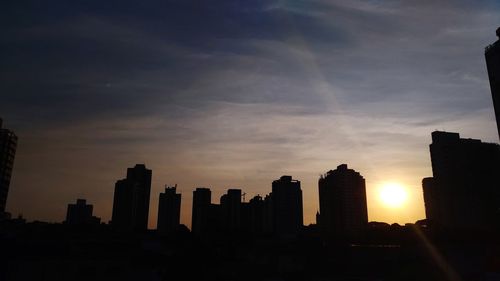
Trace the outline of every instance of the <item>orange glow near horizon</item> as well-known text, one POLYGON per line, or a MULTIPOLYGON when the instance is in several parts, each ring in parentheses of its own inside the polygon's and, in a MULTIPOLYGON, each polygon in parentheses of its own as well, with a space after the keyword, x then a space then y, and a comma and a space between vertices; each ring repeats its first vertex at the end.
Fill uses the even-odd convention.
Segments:
POLYGON ((414 223, 418 220, 425 219, 425 210, 421 185, 418 176, 407 178, 403 176, 387 180, 379 179, 379 181, 367 182, 367 197, 369 221, 374 221, 403 224, 408 223, 414 223))
POLYGON ((390 183, 385 183, 380 186, 379 191, 379 199, 383 205, 392 208, 401 208, 406 206, 408 195, 405 188, 401 184, 393 182, 388 182, 390 183))

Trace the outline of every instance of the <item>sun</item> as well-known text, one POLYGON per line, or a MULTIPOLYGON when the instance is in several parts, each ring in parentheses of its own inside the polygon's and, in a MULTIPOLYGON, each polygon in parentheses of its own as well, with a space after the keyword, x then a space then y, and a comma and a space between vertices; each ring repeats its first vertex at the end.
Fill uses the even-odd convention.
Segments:
POLYGON ((381 186, 379 193, 379 197, 383 204, 388 207, 393 208, 399 208, 405 205, 407 198, 407 193, 404 187, 397 183, 386 183, 381 186))

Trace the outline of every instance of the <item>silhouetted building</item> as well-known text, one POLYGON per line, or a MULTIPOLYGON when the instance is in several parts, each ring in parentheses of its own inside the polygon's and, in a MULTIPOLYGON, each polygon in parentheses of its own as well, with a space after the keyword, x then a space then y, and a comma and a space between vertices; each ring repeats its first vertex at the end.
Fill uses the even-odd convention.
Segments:
POLYGON ((157 225, 157 230, 162 233, 171 233, 177 230, 180 224, 180 216, 181 198, 181 194, 176 194, 176 186, 174 187, 166 187, 164 193, 160 193, 159 199, 159 203, 157 225))
POLYGON ((151 183, 152 171, 146 168, 144 164, 138 164, 133 168, 127 168, 127 177, 116 182, 115 187, 112 218, 112 226, 118 229, 125 230, 143 231, 147 230, 151 183))
POLYGON ((500 225, 500 145, 491 143, 485 143, 475 139, 461 139, 458 133, 453 133, 434 131, 432 135, 432 143, 430 147, 433 174, 433 178, 424 178, 423 183, 423 188, 427 219, 430 224, 443 229, 489 229, 500 225))
POLYGON ((265 232, 265 203, 261 196, 257 195, 251 199, 248 203, 243 203, 244 209, 243 207, 244 213, 244 218, 243 222, 245 226, 245 229, 254 234, 261 234, 265 232))
POLYGON ((274 215, 273 204, 272 191, 271 193, 265 196, 263 202, 264 213, 263 224, 263 232, 266 233, 273 233, 274 231, 274 215))
POLYGON ((439 202, 436 202, 438 196, 436 193, 437 187, 436 189, 435 179, 432 177, 427 177, 422 180, 422 184, 424 201, 426 217, 428 219, 432 217, 442 217, 442 209, 447 207, 443 204, 439 204, 439 202))
POLYGON ((211 192, 209 188, 197 188, 193 191, 192 212, 192 232, 195 234, 204 234, 209 230, 211 217, 211 192))
POLYGON ((65 223, 71 225, 81 225, 100 224, 100 218, 93 216, 93 205, 87 204, 85 199, 77 199, 76 204, 68 204, 67 211, 66 219, 65 223))
POLYGON ((272 203, 273 229, 275 234, 281 237, 290 236, 294 236, 299 232, 303 225, 302 189, 301 191, 300 181, 296 180, 292 180, 292 176, 283 176, 278 180, 272 182, 272 195, 271 193, 272 203))
POLYGON ((207 216, 207 223, 205 228, 201 233, 205 235, 206 234, 219 236, 221 234, 228 234, 228 232, 227 228, 225 224, 223 212, 222 207, 220 204, 212 204, 212 202, 209 206, 207 216))
POLYGON ((17 144, 17 136, 10 130, 2 128, 2 119, 0 119, 0 219, 6 215, 4 214, 6 205, 9 188, 13 167, 15 155, 17 144))
MULTIPOLYGON (((485 51, 485 55, 488 73, 494 106, 497 125, 498 133, 500 138, 500 40, 497 40, 496 42, 486 47, 485 51)), ((500 38, 500 26, 496 31, 496 35, 500 38)))
POLYGON ((232 232, 241 230, 241 214, 242 204, 241 199, 242 193, 240 189, 229 189, 226 194, 220 197, 222 228, 226 231, 232 232))
POLYGON ((368 222, 366 193, 365 180, 359 173, 352 169, 348 169, 346 163, 338 166, 336 170, 331 170, 320 177, 318 182, 319 188, 319 203, 320 210, 317 219, 321 230, 325 238, 338 237, 350 238, 359 236, 366 227, 368 222))

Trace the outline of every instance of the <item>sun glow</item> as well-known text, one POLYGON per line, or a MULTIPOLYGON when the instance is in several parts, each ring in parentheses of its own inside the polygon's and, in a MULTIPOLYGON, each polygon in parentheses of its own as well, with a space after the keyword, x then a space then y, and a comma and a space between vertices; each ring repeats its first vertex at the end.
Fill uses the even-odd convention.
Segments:
POLYGON ((381 186, 379 193, 379 198, 385 207, 386 206, 392 208, 399 208, 404 206, 407 200, 408 195, 404 187, 397 183, 386 183, 381 186))

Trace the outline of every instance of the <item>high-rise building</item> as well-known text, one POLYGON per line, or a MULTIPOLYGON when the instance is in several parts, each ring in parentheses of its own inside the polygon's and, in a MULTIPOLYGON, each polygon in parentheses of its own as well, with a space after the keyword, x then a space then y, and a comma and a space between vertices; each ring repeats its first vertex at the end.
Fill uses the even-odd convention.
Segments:
POLYGON ((265 212, 264 201, 261 196, 257 195, 251 199, 248 203, 243 203, 244 209, 245 220, 244 222, 246 230, 253 234, 261 234, 265 232, 265 212))
POLYGON ((192 232, 196 234, 204 234, 209 230, 211 218, 212 209, 211 206, 211 192, 209 188, 197 188, 193 191, 192 212, 192 232))
POLYGON ((176 186, 172 187, 166 187, 164 193, 160 193, 159 199, 159 203, 157 223, 157 230, 162 233, 169 233, 173 232, 177 230, 180 224, 180 216, 181 198, 181 194, 176 193, 176 186))
POLYGON ((17 136, 10 130, 2 128, 2 119, 0 119, 0 219, 4 216, 7 199, 11 177, 13 168, 14 160, 17 144, 17 136))
POLYGON ((492 143, 485 143, 475 139, 461 139, 458 133, 440 132, 436 131, 432 133, 432 143, 430 147, 433 174, 432 178, 423 179, 423 188, 427 219, 431 225, 445 230, 462 229, 491 229, 500 226, 500 145, 492 143))
POLYGON ((348 238, 353 238, 361 234, 366 227, 368 223, 367 205, 366 194, 365 180, 359 173, 352 169, 348 169, 346 163, 338 166, 336 170, 331 170, 320 177, 318 182, 319 188, 319 204, 320 209, 318 219, 320 228, 325 238, 339 237, 348 238))
POLYGON ((147 231, 149 208, 152 171, 146 168, 144 164, 138 164, 133 168, 127 168, 127 177, 116 182, 115 187, 112 218, 112 225, 117 229, 129 231, 147 231))
POLYGON ((273 226, 273 230, 276 235, 282 237, 293 236, 297 234, 303 226, 303 216, 302 193, 300 181, 296 180, 292 180, 292 176, 283 176, 279 179, 272 182, 272 204, 273 226))
POLYGON ((221 210, 222 215, 221 222, 223 230, 226 231, 232 232, 241 230, 241 216, 242 204, 241 199, 242 193, 240 189, 229 189, 226 194, 222 195, 220 200, 221 210))
POLYGON ((422 180, 423 195, 424 199, 424 204, 426 216, 428 220, 435 217, 441 217, 443 212, 444 204, 440 204, 435 201, 438 197, 435 193, 436 189, 435 179, 432 177, 427 177, 422 180))
POLYGON ((68 204, 67 211, 66 219, 65 223, 71 225, 81 225, 100 224, 100 218, 93 216, 93 205, 87 204, 85 199, 77 199, 76 204, 68 204))
MULTIPOLYGON (((499 138, 500 136, 500 40, 497 40, 496 42, 486 47, 485 51, 485 55, 488 73, 492 95, 495 113, 499 138)), ((500 26, 496 31, 496 35, 500 38, 500 26)))
POLYGON ((274 231, 274 208, 272 192, 271 193, 266 195, 263 200, 263 211, 264 215, 263 220, 263 232, 267 234, 273 233, 274 231))

